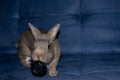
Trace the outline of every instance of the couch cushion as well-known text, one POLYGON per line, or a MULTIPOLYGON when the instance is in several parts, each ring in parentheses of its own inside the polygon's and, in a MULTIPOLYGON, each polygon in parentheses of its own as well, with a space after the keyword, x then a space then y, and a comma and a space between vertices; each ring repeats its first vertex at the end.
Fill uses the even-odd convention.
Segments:
POLYGON ((19 59, 17 55, 5 54, 0 54, 0 80, 33 80, 52 80, 105 80, 119 80, 120 78, 120 55, 119 53, 115 53, 105 54, 104 53, 96 54, 92 53, 94 54, 86 54, 80 55, 82 54, 75 55, 67 54, 62 56, 59 64, 57 69, 59 73, 57 77, 51 77, 47 74, 46 76, 42 77, 43 78, 33 76, 30 70, 31 69, 26 68, 21 64, 19 59))
POLYGON ((53 78, 54 77, 50 77, 48 74, 41 78, 42 77, 39 77, 33 76, 30 70, 31 69, 26 68, 21 64, 19 59, 18 56, 19 55, 4 54, 0 54, 0 65, 1 63, 0 68, 0 80, 40 80, 38 79, 43 80, 71 80, 75 79, 73 80, 78 80, 80 75, 80 60, 78 55, 72 56, 74 55, 68 55, 62 56, 62 59, 61 59, 57 69, 58 71, 58 76, 53 78))

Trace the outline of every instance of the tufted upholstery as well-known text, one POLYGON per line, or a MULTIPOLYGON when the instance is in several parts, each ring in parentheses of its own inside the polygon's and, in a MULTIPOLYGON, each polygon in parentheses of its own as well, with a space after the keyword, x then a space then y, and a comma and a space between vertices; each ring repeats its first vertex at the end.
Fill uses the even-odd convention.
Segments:
POLYGON ((39 78, 37 78, 31 75, 30 71, 22 66, 17 56, 17 51, 14 45, 17 41, 19 37, 24 30, 29 29, 27 23, 30 22, 36 26, 40 28, 48 30, 53 26, 58 23, 62 24, 61 25, 59 39, 61 46, 62 50, 62 54, 60 64, 59 62, 58 70, 60 74, 58 77, 54 78, 50 78, 48 75, 40 79, 47 80, 101 80, 119 80, 120 78, 119 76, 120 72, 120 1, 118 0, 50 0, 3 0, 5 1, 0 1, 0 66, 0 80, 39 80, 39 78), (11 77, 11 79, 8 78, 11 77))

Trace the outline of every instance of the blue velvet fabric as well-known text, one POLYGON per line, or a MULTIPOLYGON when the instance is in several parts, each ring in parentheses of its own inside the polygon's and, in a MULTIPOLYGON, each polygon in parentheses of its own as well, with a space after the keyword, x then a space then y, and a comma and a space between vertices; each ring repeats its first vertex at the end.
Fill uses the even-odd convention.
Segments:
POLYGON ((120 79, 119 74, 120 76, 120 0, 50 0, 0 0, 0 80, 118 80, 120 79), (28 22, 30 22, 39 28, 45 29, 48 30, 53 26, 58 23, 61 24, 59 38, 58 38, 60 42, 62 51, 62 54, 60 62, 58 66, 58 72, 59 72, 58 76, 53 78, 48 75, 48 74, 45 76, 41 78, 39 77, 35 77, 31 74, 30 69, 25 68, 20 62, 17 53, 18 55, 16 47, 15 49, 15 44, 18 40, 19 37, 24 30, 29 29, 28 24, 28 22))

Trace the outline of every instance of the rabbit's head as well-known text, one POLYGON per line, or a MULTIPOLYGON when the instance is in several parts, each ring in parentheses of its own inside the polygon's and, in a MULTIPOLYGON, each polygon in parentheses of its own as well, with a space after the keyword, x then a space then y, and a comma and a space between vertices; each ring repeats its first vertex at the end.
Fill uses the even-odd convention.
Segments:
POLYGON ((34 61, 38 61, 39 60, 45 62, 47 58, 47 56, 49 52, 49 47, 51 44, 55 39, 60 26, 59 24, 56 25, 52 28, 46 33, 45 34, 43 33, 33 25, 30 23, 28 23, 29 26, 33 36, 34 40, 33 44, 34 42, 34 49, 32 53, 32 58, 34 61))

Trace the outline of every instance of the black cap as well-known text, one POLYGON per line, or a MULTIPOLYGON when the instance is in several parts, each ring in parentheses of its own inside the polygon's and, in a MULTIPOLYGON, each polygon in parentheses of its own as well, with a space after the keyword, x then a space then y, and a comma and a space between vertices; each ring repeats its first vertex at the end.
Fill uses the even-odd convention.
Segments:
POLYGON ((32 61, 31 64, 31 71, 34 76, 42 77, 46 75, 47 71, 46 64, 40 61, 32 61))

